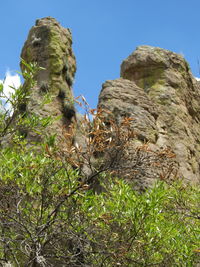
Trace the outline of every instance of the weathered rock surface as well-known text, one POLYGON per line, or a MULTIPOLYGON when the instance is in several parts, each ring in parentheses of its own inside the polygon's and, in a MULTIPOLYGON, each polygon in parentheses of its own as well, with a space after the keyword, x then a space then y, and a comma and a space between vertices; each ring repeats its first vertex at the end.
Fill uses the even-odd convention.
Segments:
MULTIPOLYGON (((150 146, 157 151, 161 151, 161 149, 170 148, 176 155, 176 160, 178 164, 178 176, 183 178, 188 181, 200 182, 200 92, 199 84, 193 77, 186 62, 183 57, 170 51, 159 48, 147 46, 141 46, 124 61, 121 66, 121 78, 113 81, 108 81, 104 83, 99 98, 99 102, 98 106, 112 111, 115 117, 122 117, 127 116, 135 118, 131 126, 138 132, 138 139, 140 143, 148 142, 150 146)), ((154 178, 156 178, 157 173, 155 173, 154 178)), ((143 179, 146 179, 145 174, 143 179)))
MULTIPOLYGON (((22 50, 21 57, 24 60, 28 63, 35 62, 44 69, 39 71, 36 78, 37 83, 35 87, 30 89, 30 97, 28 101, 24 103, 23 110, 29 113, 34 113, 40 117, 43 118, 50 116, 54 119, 56 119, 51 126, 46 129, 49 134, 57 134, 58 138, 62 139, 63 131, 69 124, 72 118, 75 114, 72 89, 73 80, 76 69, 76 64, 75 57, 72 50, 72 38, 70 30, 62 27, 60 25, 54 18, 47 17, 42 19, 37 20, 35 26, 32 27, 22 50), (42 104, 48 93, 49 103, 42 104)), ((28 132, 28 137, 34 140, 40 137, 32 132, 28 132)), ((21 64, 22 71, 24 71, 25 66, 21 64)), ((25 81, 24 87, 26 90, 27 85, 25 81)))
POLYGON ((131 117, 135 120, 132 121, 132 127, 135 129, 139 129, 139 136, 142 141, 148 141, 155 142, 157 138, 156 134, 157 132, 156 120, 158 116, 158 110, 154 104, 145 92, 134 83, 126 79, 119 78, 119 79, 112 81, 108 81, 104 83, 101 93, 99 97, 99 106, 106 110, 110 110, 114 116, 117 121, 119 121, 121 117, 131 117))

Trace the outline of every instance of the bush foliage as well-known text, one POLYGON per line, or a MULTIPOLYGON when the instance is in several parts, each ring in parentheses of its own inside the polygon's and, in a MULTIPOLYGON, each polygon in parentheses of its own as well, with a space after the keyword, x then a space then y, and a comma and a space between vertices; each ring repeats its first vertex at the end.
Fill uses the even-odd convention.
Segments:
MULTIPOLYGON (((0 154, 0 265, 12 264, 9 266, 133 266, 197 266, 200 261, 200 217, 199 210, 200 190, 199 186, 186 185, 179 180, 171 181, 162 180, 157 182, 154 186, 141 192, 134 190, 131 184, 119 174, 124 175, 117 167, 120 159, 125 156, 123 152, 133 135, 129 130, 129 119, 124 120, 121 125, 117 125, 113 122, 109 122, 109 127, 101 120, 102 113, 91 122, 85 116, 86 126, 89 131, 87 147, 83 149, 72 144, 73 129, 66 138, 66 150, 62 153, 56 146, 53 136, 48 136, 39 146, 39 150, 27 144, 27 140, 20 134, 18 129, 22 126, 39 132, 41 127, 47 127, 47 119, 38 118, 34 125, 30 117, 23 122, 21 113, 16 124, 12 125, 12 118, 2 107, 0 131, 2 139, 12 132, 12 145, 2 146, 0 154), (97 181, 102 190, 98 194, 94 189, 94 185, 97 181), (89 174, 84 172, 84 165, 90 169, 89 174), (93 158, 94 153, 98 154, 98 160, 93 158)), ((19 88, 11 98, 14 111, 19 107, 18 102, 28 98, 28 93, 23 94, 23 88, 19 88)), ((27 77, 31 81, 27 84, 32 85, 35 70, 39 69, 34 65, 28 66, 27 77)), ((140 164, 134 167, 139 168, 140 164)))

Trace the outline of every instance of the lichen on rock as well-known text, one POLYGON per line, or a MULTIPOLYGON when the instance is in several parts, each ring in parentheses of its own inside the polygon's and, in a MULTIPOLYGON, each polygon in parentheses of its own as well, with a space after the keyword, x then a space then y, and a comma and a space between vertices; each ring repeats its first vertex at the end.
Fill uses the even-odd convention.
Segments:
MULTIPOLYGON (((43 69, 38 72, 36 76, 37 85, 31 91, 29 100, 26 104, 26 111, 35 113, 41 117, 45 117, 50 116, 57 120, 49 127, 49 132, 56 133, 58 137, 62 136, 61 131, 70 124, 70 122, 75 115, 75 109, 73 103, 73 95, 72 88, 74 77, 76 70, 76 61, 72 49, 72 38, 70 30, 62 27, 54 18, 48 17, 37 20, 35 26, 32 27, 22 50, 21 58, 28 63, 35 62, 43 69), (42 102, 46 94, 48 94, 51 101, 43 106, 42 107, 42 102), (60 117, 60 119, 56 119, 56 118, 60 117)), ((24 71, 25 67, 21 62, 22 73, 24 71)), ((25 81, 24 88, 27 86, 25 81)))

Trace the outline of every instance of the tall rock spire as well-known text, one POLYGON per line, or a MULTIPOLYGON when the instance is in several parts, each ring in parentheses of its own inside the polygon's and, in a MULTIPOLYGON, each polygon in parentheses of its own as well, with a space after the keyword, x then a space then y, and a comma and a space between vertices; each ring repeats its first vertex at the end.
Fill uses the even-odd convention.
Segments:
MULTIPOLYGON (((76 68, 76 64, 75 57, 72 50, 72 38, 70 30, 62 27, 54 18, 48 17, 37 20, 35 26, 32 27, 22 50, 21 57, 24 60, 28 63, 35 62, 41 67, 44 68, 37 73, 36 79, 37 83, 35 88, 31 88, 29 100, 23 107, 27 112, 33 112, 41 117, 51 116, 53 119, 58 118, 50 127, 50 132, 56 134, 61 137, 63 128, 67 127, 72 119, 75 115, 75 111, 73 103, 73 97, 72 86, 76 68), (47 104, 41 105, 47 93, 51 101, 47 104)), ((25 67, 21 61, 21 67, 23 73, 25 67)), ((27 133, 32 136, 33 133, 27 133)), ((26 87, 26 83, 25 81, 24 87, 26 87)))

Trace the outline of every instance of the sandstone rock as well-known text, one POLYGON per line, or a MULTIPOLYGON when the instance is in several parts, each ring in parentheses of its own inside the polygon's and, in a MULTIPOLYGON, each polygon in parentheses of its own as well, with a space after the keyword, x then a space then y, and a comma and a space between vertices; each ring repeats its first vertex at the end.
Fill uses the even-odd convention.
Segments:
POLYGON ((178 176, 188 181, 200 182, 200 128, 199 124, 200 118, 200 95, 199 84, 193 77, 189 69, 188 63, 179 55, 164 49, 147 46, 142 46, 135 49, 137 50, 122 62, 121 69, 121 78, 114 81, 109 81, 104 84, 99 97, 99 102, 98 106, 111 110, 117 117, 129 116, 135 119, 132 126, 139 133, 138 138, 143 142, 149 142, 149 145, 154 147, 155 150, 160 151, 166 148, 170 148, 176 155, 176 160, 178 164, 178 176))
MULTIPOLYGON (((23 110, 29 113, 34 113, 40 117, 43 118, 50 116, 55 120, 51 126, 46 130, 50 134, 57 134, 58 138, 62 138, 63 133, 62 132, 69 124, 71 120, 75 115, 75 111, 73 103, 73 97, 72 88, 73 80, 76 69, 76 64, 75 57, 72 50, 72 38, 70 30, 62 27, 60 25, 54 18, 48 17, 37 20, 35 26, 32 27, 22 50, 21 57, 24 60, 28 63, 35 62, 44 69, 39 71, 36 77, 37 85, 30 90, 30 98, 24 105, 23 110), (50 100, 50 102, 43 105, 44 100, 47 95, 50 100)), ((28 135, 30 139, 37 139, 39 135, 29 132, 28 135)), ((24 72, 25 67, 21 62, 21 68, 24 72)), ((24 89, 25 91, 27 85, 25 81, 24 89)))

